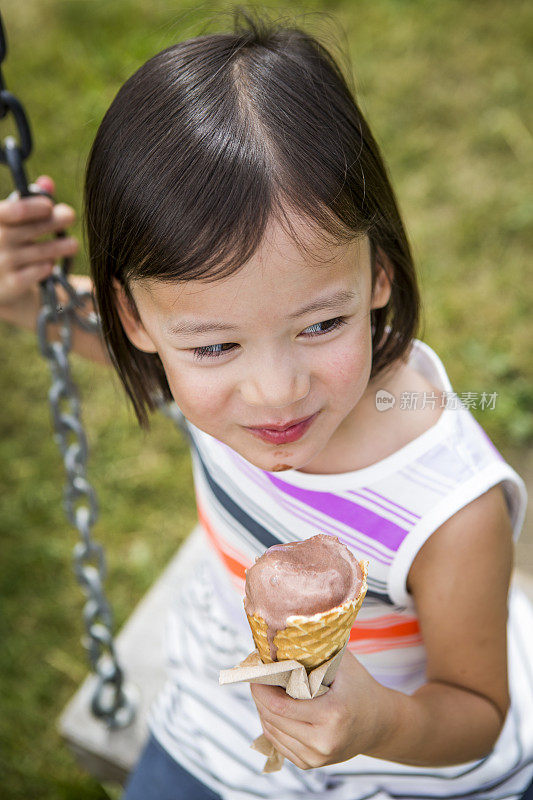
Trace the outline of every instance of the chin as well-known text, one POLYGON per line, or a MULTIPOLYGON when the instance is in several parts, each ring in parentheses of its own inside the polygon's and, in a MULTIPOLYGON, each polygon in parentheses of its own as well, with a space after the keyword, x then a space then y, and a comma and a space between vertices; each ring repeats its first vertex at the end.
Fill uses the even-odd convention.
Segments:
POLYGON ((254 457, 246 459, 256 467, 269 472, 280 472, 296 468, 293 464, 287 463, 282 457, 266 458, 252 458, 254 457))
POLYGON ((290 463, 290 461, 295 461, 294 455, 282 452, 269 454, 247 453, 237 450, 242 457, 257 468, 270 472, 281 472, 299 467, 297 463, 290 463))

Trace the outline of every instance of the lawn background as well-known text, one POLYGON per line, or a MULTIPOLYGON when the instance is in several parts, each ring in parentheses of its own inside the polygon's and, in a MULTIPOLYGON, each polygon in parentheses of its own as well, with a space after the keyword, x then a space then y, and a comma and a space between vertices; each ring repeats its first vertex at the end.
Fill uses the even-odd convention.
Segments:
MULTIPOLYGON (((343 48, 351 60, 358 97, 388 163, 418 267, 425 310, 423 337, 441 355, 456 392, 498 392, 495 410, 473 413, 513 464, 526 463, 533 443, 532 288, 531 248, 533 207, 528 180, 532 159, 531 82, 527 79, 533 33, 532 7, 526 2, 439 0, 355 0, 344 2, 310 2, 293 6, 296 19, 337 51, 343 48)), ((64 472, 51 430, 47 400, 49 369, 38 354, 34 335, 0 322, 1 348, 0 534, 2 538, 0 685, 2 697, 0 769, 1 797, 96 800, 110 795, 77 767, 56 733, 56 718, 87 672, 81 640, 83 597, 71 573, 71 550, 77 534, 64 519, 61 503, 64 472)), ((34 136, 34 152, 28 163, 28 177, 49 173, 57 182, 57 198, 80 210, 85 160, 101 117, 124 80, 151 55, 178 40, 227 26, 227 17, 213 16, 230 4, 134 0, 2 0, 2 13, 10 50, 3 67, 7 88, 20 98, 28 111, 34 136)), ((88 475, 99 496, 101 512, 94 534, 108 550, 108 590, 119 627, 196 522, 188 448, 167 419, 156 414, 150 434, 141 433, 109 371, 73 356, 73 370, 84 401, 83 415, 91 448, 88 475)), ((6 169, 0 169, 0 197, 11 190, 6 169)), ((76 259, 76 272, 88 272, 84 253, 76 259)), ((271 13, 288 11, 285 3, 268 3, 271 13)), ((14 129, 3 121, 2 138, 14 129)), ((72 232, 81 238, 79 221, 72 232)))

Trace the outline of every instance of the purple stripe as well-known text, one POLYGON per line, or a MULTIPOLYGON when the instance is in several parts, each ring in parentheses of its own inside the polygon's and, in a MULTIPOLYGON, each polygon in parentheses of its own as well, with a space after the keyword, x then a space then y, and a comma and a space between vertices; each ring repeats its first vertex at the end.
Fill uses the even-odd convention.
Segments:
POLYGON ((304 503, 349 526, 384 545, 391 550, 397 550, 408 532, 408 530, 351 501, 328 492, 322 492, 304 489, 290 485, 272 475, 268 475, 269 480, 283 492, 292 496, 304 503))
POLYGON ((415 524, 413 521, 406 518, 394 511, 388 508, 384 504, 377 502, 377 501, 367 497, 363 494, 354 490, 349 490, 348 493, 355 495, 364 499, 368 502, 373 504, 383 509, 388 511, 389 514, 393 514, 400 519, 406 522, 411 526, 415 524))
POLYGON ((381 499, 405 512, 418 519, 422 519, 422 517, 407 509, 401 506, 389 498, 382 495, 376 492, 368 487, 360 487, 370 493, 381 499))
POLYGON ((248 478, 263 489, 274 501, 288 509, 291 513, 309 523, 320 525, 323 529, 340 534, 339 539, 345 537, 344 543, 366 553, 378 562, 390 567, 393 558, 384 554, 369 543, 349 534, 332 523, 331 518, 326 522, 318 516, 308 513, 302 514, 303 509, 299 508, 293 503, 289 503, 283 495, 275 491, 267 479, 271 477, 261 470, 261 475, 266 481, 259 479, 255 470, 248 463, 236 458, 236 453, 227 447, 230 456, 234 462, 248 478))
POLYGON ((442 496, 444 493, 440 489, 430 485, 429 483, 425 483, 416 476, 408 474, 406 469, 401 471, 406 479, 411 481, 442 496))
MULTIPOLYGON (((323 529, 340 534, 338 538, 340 539, 344 537, 343 543, 362 551, 386 566, 390 566, 392 562, 392 556, 387 556, 370 544, 353 535, 351 535, 334 525, 330 518, 326 522, 319 517, 303 510, 290 502, 286 496, 273 488, 268 481, 264 484, 256 476, 254 469, 247 468, 242 471, 247 472, 249 479, 259 486, 279 505, 285 508, 295 516, 309 523, 319 526, 323 529)), ((263 471, 262 473, 265 478, 269 477, 263 471)))
MULTIPOLYGON (((429 482, 441 487, 447 491, 455 487, 456 483, 448 477, 448 482, 441 476, 440 478, 429 475, 425 472, 421 465, 410 464, 408 468, 412 470, 416 475, 429 482)), ((431 468, 426 466, 425 468, 427 472, 433 472, 431 468)))
POLYGON ((335 531, 339 539, 348 546, 354 548, 354 542, 358 553, 365 553, 370 556, 375 560, 387 566, 391 565, 393 558, 385 556, 370 545, 353 536, 351 536, 341 529, 331 524, 324 523, 324 521, 317 516, 306 511, 304 512, 302 508, 298 508, 286 498, 282 504, 293 513, 294 516, 318 526, 323 530, 331 531, 335 531))

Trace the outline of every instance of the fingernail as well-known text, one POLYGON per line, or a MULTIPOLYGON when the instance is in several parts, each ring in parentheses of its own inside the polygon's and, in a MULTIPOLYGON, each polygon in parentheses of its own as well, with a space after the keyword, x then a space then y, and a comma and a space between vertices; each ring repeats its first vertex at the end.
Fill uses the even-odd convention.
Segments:
POLYGON ((55 206, 55 211, 57 212, 61 212, 63 215, 66 211, 71 216, 73 212, 71 208, 67 204, 63 203, 59 203, 55 206))

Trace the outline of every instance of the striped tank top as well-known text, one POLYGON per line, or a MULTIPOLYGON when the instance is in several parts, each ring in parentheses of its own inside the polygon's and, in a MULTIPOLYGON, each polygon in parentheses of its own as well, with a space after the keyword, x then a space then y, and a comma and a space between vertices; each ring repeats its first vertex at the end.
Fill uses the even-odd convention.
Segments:
MULTIPOLYGON (((508 649, 511 704, 503 729, 492 752, 482 759, 444 768, 413 767, 359 755, 341 763, 303 771, 286 759, 280 772, 263 774, 264 756, 249 747, 262 730, 248 684, 218 685, 219 671, 236 665, 255 648, 243 607, 245 571, 268 546, 325 533, 337 536, 358 558, 370 560, 367 595, 350 635, 348 647, 379 683, 409 694, 425 683, 425 652, 414 604, 406 588, 407 574, 417 553, 429 536, 457 511, 498 483, 503 487, 516 541, 524 520, 527 498, 524 482, 499 453, 466 406, 455 395, 456 403, 448 402, 434 425, 395 453, 366 468, 342 474, 306 474, 293 469, 275 474, 255 467, 237 453, 182 418, 190 442, 198 513, 204 548, 174 598, 166 623, 167 681, 151 709, 148 725, 156 738, 177 762, 227 800, 292 800, 310 797, 327 800, 386 800, 390 798, 478 798, 498 800, 519 798, 533 776, 533 610, 523 592, 512 586, 509 597, 508 649)), ((430 347, 415 338, 408 363, 449 398, 454 394, 442 362, 430 347)))

